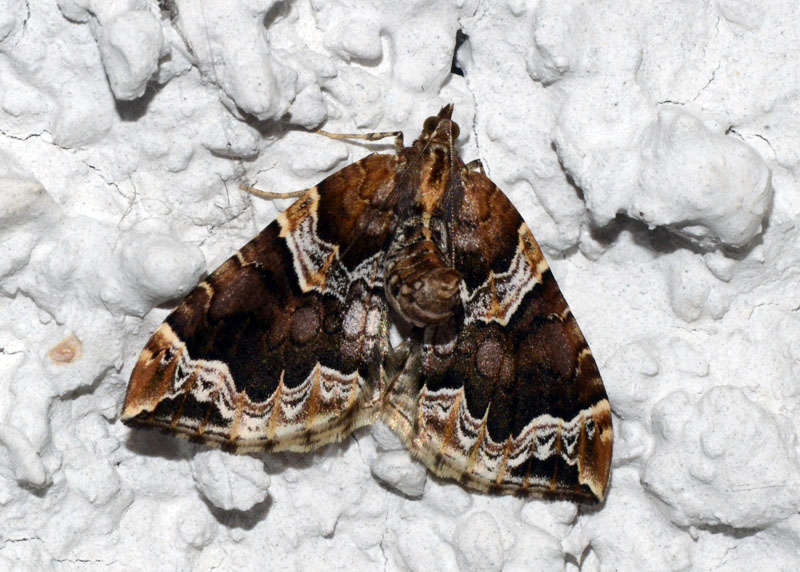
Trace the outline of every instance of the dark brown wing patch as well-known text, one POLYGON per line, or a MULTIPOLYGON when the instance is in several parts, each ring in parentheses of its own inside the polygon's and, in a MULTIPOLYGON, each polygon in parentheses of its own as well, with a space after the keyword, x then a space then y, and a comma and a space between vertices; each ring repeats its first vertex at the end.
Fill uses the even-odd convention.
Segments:
POLYGON ((339 171, 312 189, 198 286, 153 335, 134 368, 121 418, 130 425, 154 426, 239 450, 306 450, 343 438, 356 427, 373 420, 382 380, 372 378, 371 371, 379 369, 387 344, 386 304, 382 288, 380 266, 382 248, 393 218, 388 206, 396 157, 374 155, 339 171), (319 214, 346 208, 354 215, 333 219, 319 214))
POLYGON ((475 489, 595 502, 603 499, 610 471, 612 428, 608 400, 592 354, 536 242, 521 217, 504 195, 481 172, 462 170, 464 197, 453 231, 456 270, 463 274, 463 314, 455 316, 449 324, 429 328, 424 337, 419 374, 400 391, 411 392, 420 387, 415 399, 407 397, 387 415, 389 422, 404 436, 411 451, 439 476, 453 478, 475 489))

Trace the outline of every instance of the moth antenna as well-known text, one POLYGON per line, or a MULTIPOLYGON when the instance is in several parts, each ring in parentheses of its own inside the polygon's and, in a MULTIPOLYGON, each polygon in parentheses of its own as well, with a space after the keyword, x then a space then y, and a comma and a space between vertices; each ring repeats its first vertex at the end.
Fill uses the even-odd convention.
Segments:
POLYGON ((269 200, 291 198, 297 198, 305 194, 309 189, 290 192, 279 193, 261 190, 257 188, 241 184, 238 188, 260 198, 269 200))
POLYGON ((339 140, 352 139, 370 141, 376 141, 391 137, 395 137, 395 148, 398 153, 404 148, 403 132, 399 131, 375 132, 370 133, 354 134, 333 133, 319 129, 311 131, 329 138, 339 140))

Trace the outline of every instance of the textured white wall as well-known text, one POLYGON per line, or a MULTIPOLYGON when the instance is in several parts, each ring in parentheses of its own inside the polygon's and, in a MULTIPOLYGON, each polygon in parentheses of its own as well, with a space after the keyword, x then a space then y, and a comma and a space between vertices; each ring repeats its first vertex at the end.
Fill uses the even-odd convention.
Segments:
POLYGON ((800 17, 790 0, 457 1, 261 0, 161 2, 142 0, 0 0, 0 570, 691 570, 797 570, 800 566, 800 470, 797 459, 800 398, 800 51, 800 17), (255 200, 237 188, 243 180, 274 192, 302 189, 372 150, 391 150, 391 145, 351 144, 306 133, 300 126, 347 132, 404 129, 407 142, 416 137, 424 119, 452 100, 461 129, 463 158, 482 158, 488 174, 507 192, 539 240, 598 360, 615 413, 614 467, 607 502, 598 508, 472 494, 427 476, 384 427, 367 428, 314 454, 235 457, 151 432, 130 432, 117 419, 128 376, 143 343, 178 299, 290 203, 255 200), (458 29, 469 37, 456 56, 465 77, 449 74, 458 29))

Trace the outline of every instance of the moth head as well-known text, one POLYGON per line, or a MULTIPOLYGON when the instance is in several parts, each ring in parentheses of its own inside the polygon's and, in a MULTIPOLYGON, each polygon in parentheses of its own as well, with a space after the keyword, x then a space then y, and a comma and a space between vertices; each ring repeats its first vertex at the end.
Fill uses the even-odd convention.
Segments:
POLYGON ((451 119, 454 106, 452 103, 446 105, 442 108, 437 116, 432 116, 427 118, 424 123, 422 132, 419 138, 420 141, 427 141, 433 139, 442 139, 449 142, 456 140, 459 135, 460 131, 459 125, 451 119))

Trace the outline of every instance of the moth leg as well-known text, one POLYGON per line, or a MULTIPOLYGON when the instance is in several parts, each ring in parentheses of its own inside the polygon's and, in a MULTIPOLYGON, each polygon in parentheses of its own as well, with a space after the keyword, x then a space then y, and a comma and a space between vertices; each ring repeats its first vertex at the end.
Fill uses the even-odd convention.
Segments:
POLYGON ((386 353, 385 362, 385 366, 387 370, 392 375, 401 371, 404 367, 407 361, 411 351, 411 345, 408 339, 406 339, 397 346, 392 348, 386 353))
POLYGON ((271 200, 275 199, 292 198, 296 198, 301 196, 307 192, 307 189, 291 192, 282 192, 280 193, 265 191, 245 185, 240 185, 240 189, 260 198, 271 200))
POLYGON ((404 148, 403 141, 403 134, 401 131, 383 132, 378 132, 359 134, 347 134, 333 133, 318 129, 313 132, 334 139, 359 139, 369 141, 375 141, 390 137, 395 137, 395 148, 398 153, 404 148))
POLYGON ((465 165, 467 170, 472 172, 476 171, 484 175, 485 175, 484 167, 480 159, 476 159, 471 161, 465 165))

